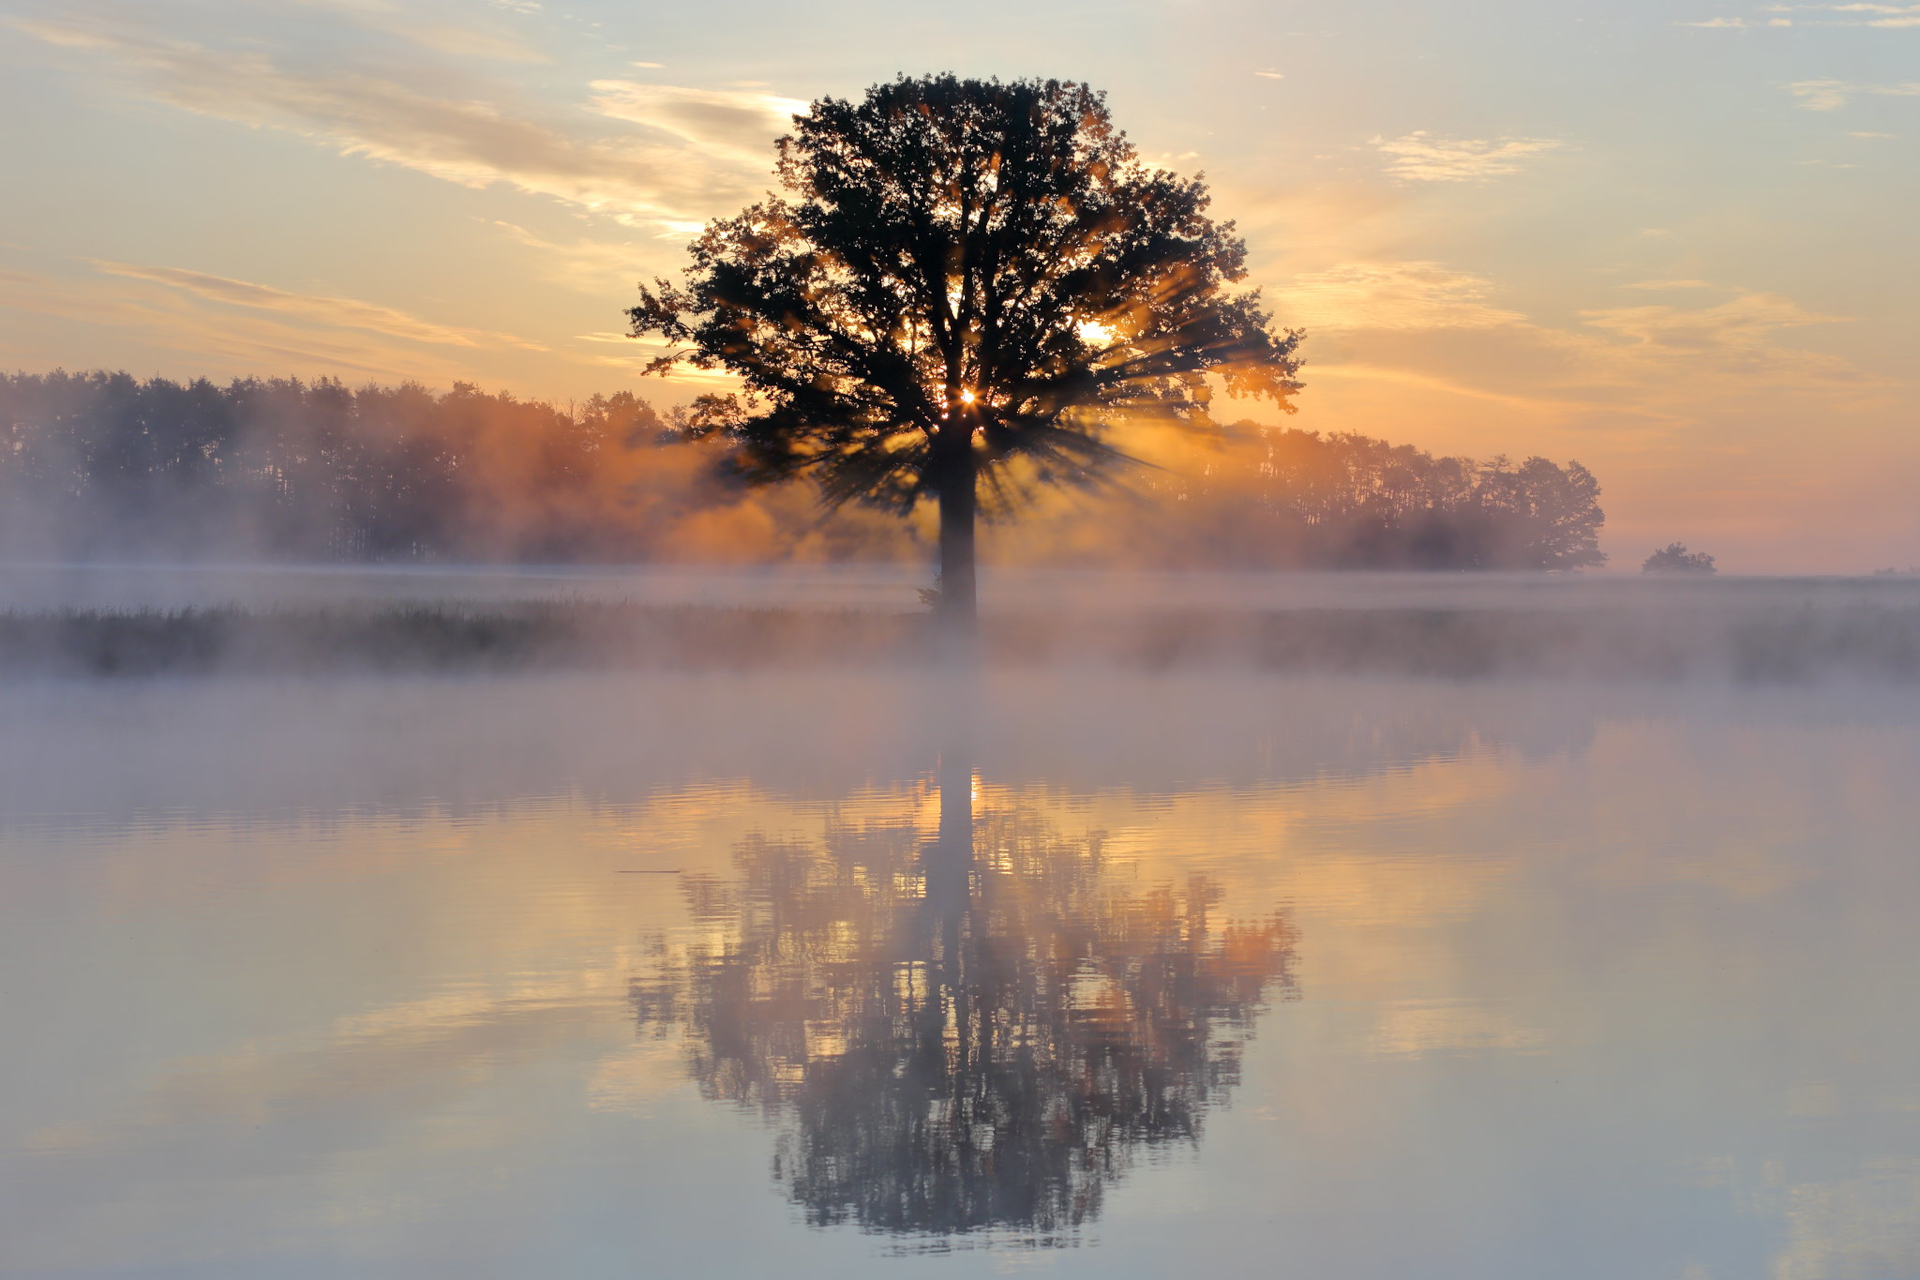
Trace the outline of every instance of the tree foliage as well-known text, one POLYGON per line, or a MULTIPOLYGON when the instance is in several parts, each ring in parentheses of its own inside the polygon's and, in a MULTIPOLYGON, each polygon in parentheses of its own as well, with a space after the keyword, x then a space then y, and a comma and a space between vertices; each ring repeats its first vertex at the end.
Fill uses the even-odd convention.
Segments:
POLYGON ((1700 552, 1689 552, 1684 544, 1676 541, 1650 554, 1642 565, 1642 573, 1665 574, 1712 574, 1716 572, 1715 559, 1712 555, 1700 552))
MULTIPOLYGON (((851 508, 826 521, 802 486, 754 490, 713 474, 724 441, 693 441, 626 391, 567 406, 480 392, 274 379, 178 382, 96 372, 0 375, 0 555, 27 559, 269 556, 328 560, 765 561, 788 558, 908 561, 926 553, 914 526, 851 508)), ((1141 472, 1138 499, 1034 518, 994 551, 1009 562, 1271 568, 1569 568, 1600 562, 1598 484, 1580 465, 1443 457, 1359 435, 1259 428, 1243 422, 1170 467, 1141 472)))
MULTIPOLYGON (((0 553, 36 558, 156 558, 251 555, 330 560, 633 560, 767 555, 774 539, 734 530, 777 515, 789 543, 815 536, 809 503, 795 499, 784 512, 759 498, 748 519, 732 519, 747 493, 716 476, 711 448, 689 447, 647 403, 626 392, 561 406, 458 386, 439 394, 417 385, 349 387, 332 380, 242 379, 231 382, 138 380, 123 373, 0 374, 0 553)), ((841 522, 840 534, 859 533, 857 522, 841 522)))
POLYGON ((1123 563, 1287 569, 1577 569, 1605 563, 1597 539, 1604 522, 1597 479, 1576 461, 1562 466, 1540 456, 1519 461, 1442 456, 1354 433, 1324 434, 1241 422, 1196 459, 1147 477, 1145 498, 1126 525, 1105 535, 1114 545, 1089 546, 1087 552, 1123 563))
POLYGON ((787 192, 710 225, 692 247, 693 262, 682 282, 658 281, 629 313, 634 333, 674 344, 651 368, 662 373, 682 362, 735 375, 745 393, 703 398, 693 419, 698 429, 727 436, 741 472, 759 481, 813 475, 829 503, 857 500, 901 511, 934 494, 983 481, 988 510, 1006 507, 1028 481, 1088 482, 1119 457, 1105 436, 1116 422, 1138 416, 1204 423, 1214 379, 1234 393, 1285 401, 1296 389, 1298 333, 1273 331, 1255 293, 1230 289, 1245 276, 1243 243, 1209 216, 1202 182, 1147 167, 1111 121, 1102 95, 1082 85, 1053 81, 985 82, 934 75, 877 86, 858 102, 822 99, 779 144, 777 173, 787 192))

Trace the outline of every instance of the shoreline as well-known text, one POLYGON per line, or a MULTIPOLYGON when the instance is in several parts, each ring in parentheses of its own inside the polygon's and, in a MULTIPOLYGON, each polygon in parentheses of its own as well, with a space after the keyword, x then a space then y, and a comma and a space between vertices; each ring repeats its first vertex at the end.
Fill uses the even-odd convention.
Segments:
MULTIPOLYGON (((989 666, 1036 667, 1080 665, 1139 671, 1200 668, 1282 673, 1385 674, 1467 679, 1514 677, 1668 681, 1701 677, 1745 683, 1799 683, 1836 677, 1899 682, 1920 681, 1920 603, 1732 603, 1695 600, 1663 607, 1483 605, 1213 610, 1138 608, 986 611, 981 622, 981 653, 989 666)), ((499 674, 555 670, 931 669, 936 666, 931 619, 925 612, 550 600, 467 603, 343 604, 338 606, 12 609, 0 613, 0 679, 47 677, 117 678, 354 672, 499 674)))

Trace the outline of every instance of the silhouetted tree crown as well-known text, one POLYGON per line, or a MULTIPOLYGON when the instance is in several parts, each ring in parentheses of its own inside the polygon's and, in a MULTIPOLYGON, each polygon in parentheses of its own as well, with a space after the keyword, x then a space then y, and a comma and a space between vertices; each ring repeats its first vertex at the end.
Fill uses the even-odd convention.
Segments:
POLYGON ((1005 507, 1027 480, 1084 483, 1119 456, 1102 437, 1120 419, 1145 416, 1204 424, 1213 377, 1237 395, 1270 397, 1284 406, 1295 390, 1297 332, 1272 330, 1254 292, 1229 288, 1244 278, 1244 243, 1205 215, 1210 200, 1201 182, 1143 166, 1096 91, 1072 82, 963 80, 944 74, 877 85, 859 103, 825 98, 795 119, 795 132, 778 143, 777 176, 788 191, 711 225, 692 247, 693 262, 681 284, 660 279, 629 312, 634 336, 659 335, 674 346, 649 367, 663 373, 681 362, 738 376, 746 394, 702 398, 691 417, 696 431, 726 433, 741 473, 760 481, 812 474, 829 504, 856 500, 903 511, 932 496, 940 499, 943 580, 971 598, 975 483, 985 482, 989 513, 1005 507))
POLYGON ((1674 542, 1655 551, 1643 562, 1642 573, 1714 574, 1716 570, 1713 555, 1699 552, 1690 553, 1682 542, 1674 542))

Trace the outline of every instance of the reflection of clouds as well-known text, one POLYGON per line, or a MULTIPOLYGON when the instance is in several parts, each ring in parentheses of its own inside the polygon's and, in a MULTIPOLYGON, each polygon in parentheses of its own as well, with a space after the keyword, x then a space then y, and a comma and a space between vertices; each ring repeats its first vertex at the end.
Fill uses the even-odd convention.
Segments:
POLYGON ((586 1092, 588 1106, 594 1111, 639 1115, 648 1114, 655 1102, 688 1089, 680 1068, 682 1057, 679 1047, 667 1041, 642 1041, 620 1051, 608 1054, 600 1060, 588 1082, 586 1092))
MULTIPOLYGON (((1254 699, 1239 681, 1213 725, 1238 758, 1260 740, 1230 725, 1244 702, 1304 762, 1229 786, 1179 780, 1189 760, 1143 684, 1103 684, 1154 750, 1120 786, 1116 772, 1050 784, 1043 758, 979 787, 981 810, 1035 815, 1018 831, 986 834, 1010 876, 1043 833, 1105 830, 1102 877, 1040 877, 999 920, 1023 923, 1104 884, 1108 918, 1165 957, 1203 871, 1221 923, 1282 902, 1307 941, 1299 950, 1304 1000, 1263 1026, 1197 1159, 1108 1201, 1108 1245, 1137 1226, 1228 1257, 1224 1273, 1424 1274, 1353 1228, 1355 1208, 1395 1221, 1395 1244, 1428 1251, 1428 1270, 1477 1275, 1555 1275, 1552 1252, 1575 1240, 1608 1276, 1685 1275, 1675 1224, 1751 1257, 1773 1249, 1775 1280, 1913 1275, 1920 1170, 1909 1158, 1859 1159, 1905 1140, 1916 1111, 1909 1019, 1915 722, 1887 693, 1507 690, 1561 734, 1526 728, 1493 686, 1290 684, 1288 699, 1254 699), (1772 887, 1756 884, 1747 845, 1798 871, 1772 887), (1702 1152, 1787 1150, 1776 1170, 1747 1154, 1701 1163, 1702 1152)), ((148 718, 127 711, 142 698, 183 695, 115 689, 111 732, 140 734, 232 788, 211 799, 168 782, 166 818, 64 836, 52 858, 38 835, 9 825, 0 899, 45 904, 49 930, 72 940, 58 1009, 28 1008, 24 1047, 79 1083, 21 1109, 44 1123, 28 1144, 6 1142, 28 1175, 0 1221, 35 1262, 182 1259, 191 1246, 236 1271, 343 1248, 370 1261, 358 1274, 398 1274, 421 1249, 502 1239, 529 1252, 491 1259, 496 1273, 573 1274, 524 1262, 565 1231, 643 1253, 704 1228, 659 1210, 659 1185, 694 1184, 771 1253, 794 1247, 778 1198, 766 1195, 767 1135, 693 1105, 676 1037, 634 1043, 627 980, 654 960, 642 936, 718 954, 738 942, 735 849, 759 830, 823 874, 829 823, 888 830, 868 870, 915 858, 940 808, 925 782, 763 780, 780 742, 867 762, 914 752, 838 741, 845 718, 868 714, 844 685, 798 722, 774 720, 775 681, 693 699, 701 716, 671 719, 627 682, 596 681, 571 704, 550 684, 445 686, 376 734, 264 696, 281 737, 310 750, 269 760, 308 789, 268 793, 226 767, 258 751, 219 715, 222 751, 157 738, 152 722, 177 722, 180 704, 148 718), (415 778, 420 794, 485 798, 453 807, 377 802, 311 747, 341 729, 447 770, 415 778), (738 781, 699 786, 585 729, 581 708, 608 706, 738 781), (705 871, 705 921, 686 922, 678 877, 613 875, 624 867, 705 871), (609 772, 572 793, 544 775, 490 772, 503 756, 553 757, 568 778, 609 772), (571 722, 574 741, 508 743, 483 726, 571 722), (191 1043, 140 1062, 163 1019, 191 1043), (720 715, 733 717, 723 751, 690 736, 720 715)), ((788 985, 825 1005, 826 990, 901 1002, 931 982, 925 956, 865 987, 837 877, 769 936, 799 979, 788 985)), ((1130 951, 1060 971, 1070 1043, 1126 1043, 1144 1002, 1130 951)), ((787 1022, 794 1061, 892 1066, 846 1017, 787 1022)), ((858 1086, 812 1093, 834 1117, 905 1096, 887 1072, 842 1074, 858 1086)), ((1023 742, 1039 721, 1073 717, 1029 683, 1023 742)), ((66 711, 56 727, 32 725, 36 755, 76 730, 66 711)), ((1763 1272, 1718 1256, 1696 1272, 1725 1280, 1763 1272)), ((98 778, 136 773, 121 756, 87 755, 98 778)))
POLYGON ((1367 1050, 1373 1055, 1389 1057, 1420 1057, 1438 1053, 1508 1052, 1538 1050, 1545 1046, 1545 1034, 1520 1024, 1512 1010, 1500 1004, 1468 999, 1448 1000, 1398 1001, 1383 1007, 1367 1050))
POLYGON ((229 1054, 182 1060, 169 1065, 130 1113, 115 1122, 55 1125, 28 1134, 27 1145, 48 1152, 112 1147, 118 1159, 132 1159, 137 1151, 217 1148, 207 1131, 295 1123, 305 1116, 346 1111, 360 1113, 362 1122, 396 1119, 425 1091, 445 1103, 449 1079, 459 1078, 470 1087, 492 1059, 520 1057, 587 1030, 596 1020, 606 989, 597 974, 519 984, 496 996, 446 996, 375 1009, 338 1021, 333 1034, 246 1043, 229 1054))
POLYGON ((1863 1163, 1859 1176, 1829 1183, 1799 1183, 1788 1186, 1780 1198, 1789 1238, 1783 1251, 1772 1261, 1772 1280, 1873 1280, 1920 1275, 1920 1161, 1909 1158, 1881 1158, 1863 1163))

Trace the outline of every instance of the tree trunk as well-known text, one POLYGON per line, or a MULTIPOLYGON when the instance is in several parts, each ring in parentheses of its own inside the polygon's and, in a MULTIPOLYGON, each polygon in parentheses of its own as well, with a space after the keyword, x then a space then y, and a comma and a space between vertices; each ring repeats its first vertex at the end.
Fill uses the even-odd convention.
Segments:
POLYGON ((977 599, 975 553, 977 463, 964 417, 957 433, 960 439, 943 457, 939 485, 939 592, 937 610, 942 632, 969 645, 977 631, 977 599))

